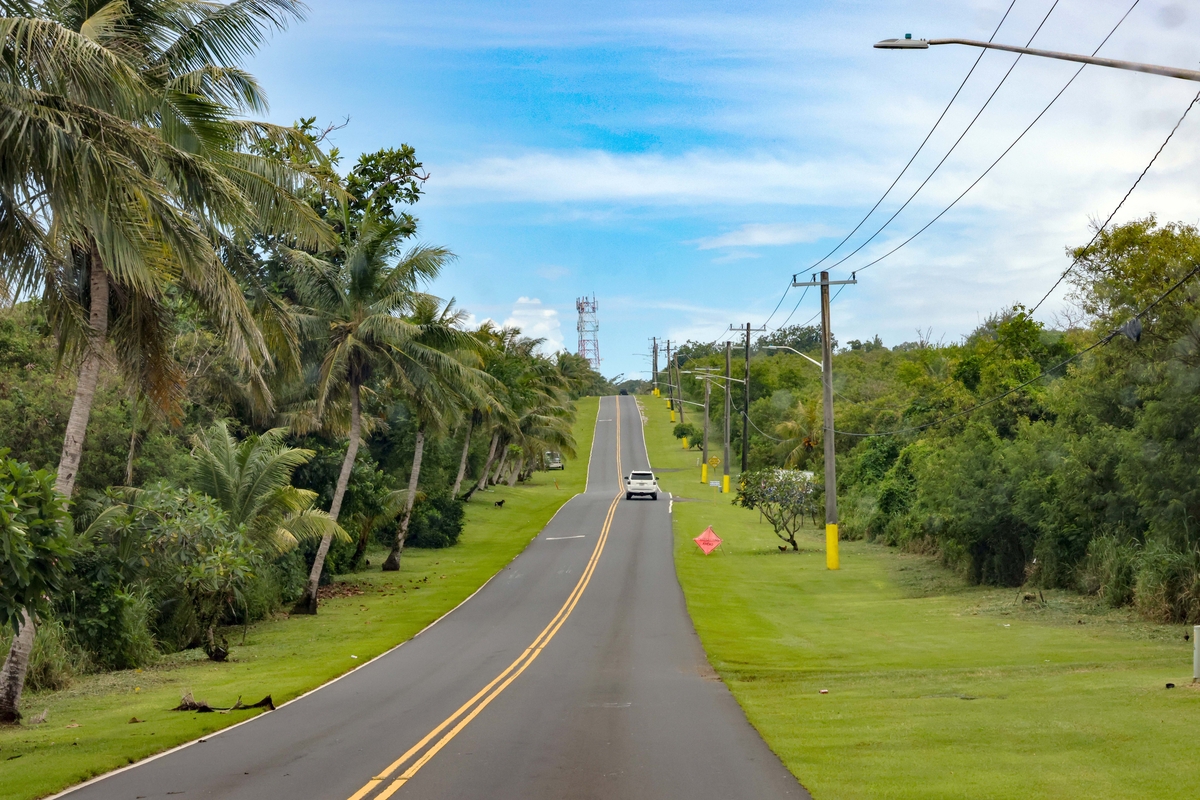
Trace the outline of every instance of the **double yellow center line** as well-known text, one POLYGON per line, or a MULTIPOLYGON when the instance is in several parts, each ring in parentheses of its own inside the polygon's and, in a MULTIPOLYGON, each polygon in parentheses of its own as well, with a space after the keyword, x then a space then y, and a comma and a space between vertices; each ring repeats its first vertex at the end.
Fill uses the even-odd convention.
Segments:
MULTIPOLYGON (((465 703, 387 767, 352 795, 348 800, 363 800, 384 783, 391 782, 372 800, 386 800, 405 784, 523 672, 532 664, 570 616, 591 579, 605 546, 619 500, 623 490, 619 490, 609 506, 596 546, 577 584, 555 616, 516 660, 465 703), (393 778, 394 774, 440 735, 439 739, 399 775, 393 778)), ((619 488, 623 479, 620 452, 620 408, 617 400, 616 420, 616 462, 619 488)))

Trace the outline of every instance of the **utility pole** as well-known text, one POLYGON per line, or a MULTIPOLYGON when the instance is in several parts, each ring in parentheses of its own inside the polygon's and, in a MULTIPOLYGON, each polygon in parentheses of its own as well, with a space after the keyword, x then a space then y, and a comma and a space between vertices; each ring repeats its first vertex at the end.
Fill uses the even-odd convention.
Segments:
MULTIPOLYGON (((744 327, 745 339, 744 397, 741 466, 741 472, 746 472, 748 468, 749 411, 750 399, 750 363, 751 347, 750 336, 752 331, 766 331, 766 326, 756 329, 752 329, 751 324, 747 322, 744 327)), ((736 327, 730 324, 730 330, 744 330, 741 326, 736 327)))
POLYGON ((660 393, 658 385, 658 343, 656 337, 652 337, 652 354, 653 360, 652 365, 653 373, 653 396, 658 397, 660 393))
MULTIPOLYGON (((839 570, 838 535, 838 517, 836 491, 835 432, 833 403, 832 354, 832 342, 829 286, 834 285, 852 285, 858 283, 853 272, 850 280, 830 281, 828 272, 820 272, 820 287, 822 330, 822 363, 823 385, 826 536, 826 551, 827 569, 839 570)), ((793 287, 816 284, 816 276, 809 282, 797 282, 793 275, 793 287)))
POLYGON ((676 348, 676 354, 669 367, 673 367, 675 378, 674 382, 679 416, 679 421, 682 425, 685 421, 685 414, 684 409, 685 403, 682 394, 682 377, 678 360, 678 345, 676 348))
POLYGON ((667 363, 667 384, 668 394, 667 405, 671 412, 671 416, 670 420, 673 424, 676 421, 675 416, 675 410, 674 393, 672 383, 670 366, 671 362, 671 344, 669 339, 665 343, 667 363))
POLYGON ((709 459, 708 449, 709 432, 710 394, 711 382, 708 375, 704 375, 704 416, 703 435, 702 458, 701 481, 703 484, 707 484, 708 459, 709 459))
POLYGON ((727 340, 725 358, 725 374, 724 421, 724 452, 722 493, 729 493, 730 476, 729 469, 730 460, 731 390, 731 359, 732 343, 727 340))

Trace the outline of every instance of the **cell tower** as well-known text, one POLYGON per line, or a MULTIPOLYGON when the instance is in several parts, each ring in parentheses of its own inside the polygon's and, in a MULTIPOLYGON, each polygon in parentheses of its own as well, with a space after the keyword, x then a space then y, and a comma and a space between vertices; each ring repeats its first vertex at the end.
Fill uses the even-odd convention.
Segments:
POLYGON ((594 369, 599 370, 601 360, 599 351, 598 336, 599 325, 597 314, 597 304, 594 294, 590 299, 586 297, 578 298, 576 304, 578 315, 577 329, 578 333, 578 354, 588 360, 594 369))

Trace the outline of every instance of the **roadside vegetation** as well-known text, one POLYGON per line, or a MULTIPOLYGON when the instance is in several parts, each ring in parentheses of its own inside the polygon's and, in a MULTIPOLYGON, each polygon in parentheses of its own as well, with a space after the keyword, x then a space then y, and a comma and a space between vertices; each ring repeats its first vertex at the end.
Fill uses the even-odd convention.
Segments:
MULTIPOLYGON (((999 311, 960 343, 933 342, 928 335, 888 348, 878 339, 838 344, 834 363, 839 503, 842 536, 890 544, 908 552, 931 553, 973 585, 1072 589, 1156 622, 1200 622, 1200 438, 1196 436, 1200 376, 1200 280, 1200 231, 1186 224, 1161 224, 1151 217, 1103 232, 1088 246, 1070 251, 1073 316, 1046 327, 1021 305, 999 311)), ((762 336, 751 350, 750 469, 784 467, 815 472, 813 505, 822 507, 823 439, 820 370, 798 356, 765 346, 786 345, 819 358, 820 329, 800 324, 762 336)), ((677 351, 682 368, 724 367, 724 347, 690 343, 677 351)), ((721 430, 723 392, 713 391, 711 431, 721 430)), ((692 374, 682 376, 688 399, 703 399, 702 387, 692 374)), ((734 420, 743 412, 740 391, 734 393, 734 420)), ((734 438, 734 461, 740 461, 741 437, 734 438)), ((698 429, 701 421, 689 410, 688 425, 698 429)))
MULTIPOLYGON (((323 587, 319 616, 274 614, 263 621, 228 631, 232 651, 226 663, 213 663, 199 648, 156 657, 148 666, 120 671, 94 671, 76 675, 58 690, 26 694, 27 717, 47 713, 45 724, 0 727, 0 800, 32 800, 167 748, 207 734, 260 713, 254 709, 223 714, 171 712, 185 692, 216 707, 230 707, 240 696, 247 705, 269 694, 277 705, 319 686, 404 641, 454 607, 518 555, 565 501, 584 488, 598 400, 588 398, 578 401, 578 414, 573 430, 580 458, 564 458, 565 469, 551 473, 539 472, 510 488, 504 482, 474 496, 464 506, 463 528, 456 547, 409 549, 400 572, 380 572, 376 567, 386 556, 390 545, 372 541, 363 564, 323 587)), ((66 636, 57 620, 39 628, 39 648, 51 636, 66 636)))
MULTIPOLYGON (((449 248, 422 242, 415 208, 428 178, 412 147, 395 141, 346 162, 312 118, 284 128, 255 120, 266 108, 265 90, 241 66, 270 36, 301 20, 305 6, 294 0, 134 0, 110 3, 0 2, 0 46, 3 50, 0 158, 0 502, 0 722, 34 724, 29 695, 53 709, 59 692, 105 683, 94 676, 206 661, 235 664, 255 622, 310 631, 307 645, 283 660, 275 700, 344 671, 341 656, 325 662, 348 635, 335 624, 278 621, 280 613, 317 614, 323 587, 338 575, 373 568, 403 572, 385 585, 409 583, 407 559, 429 567, 431 550, 466 566, 447 603, 494 572, 560 493, 553 492, 513 515, 529 515, 507 538, 460 556, 482 518, 468 503, 473 493, 502 484, 514 491, 530 482, 548 451, 575 454, 575 399, 610 388, 585 360, 488 321, 469 329, 466 312, 428 290, 455 261, 449 248)), ((410 619, 402 604, 371 652, 409 636, 445 604, 434 603, 410 619)), ((120 763, 126 752, 106 740, 77 775, 120 763)), ((190 730, 179 722, 146 750, 161 749, 190 730)), ((17 771, 31 782, 33 757, 17 771)), ((68 710, 83 718, 86 700, 68 710)))
POLYGON ((676 567, 692 619, 711 662, 768 744, 816 798, 1055 798, 1083 796, 1189 798, 1195 795, 1188 777, 1194 761, 1191 732, 1200 706, 1200 690, 1191 684, 1190 626, 1150 623, 1129 607, 1112 609, 1099 598, 1067 589, 1008 588, 973 584, 933 556, 861 540, 842 543, 840 571, 825 569, 823 519, 797 531, 798 552, 780 542, 770 522, 699 481, 698 455, 675 440, 663 398, 642 397, 649 455, 661 485, 672 493, 676 567), (706 557, 692 540, 710 524, 724 542, 706 557))

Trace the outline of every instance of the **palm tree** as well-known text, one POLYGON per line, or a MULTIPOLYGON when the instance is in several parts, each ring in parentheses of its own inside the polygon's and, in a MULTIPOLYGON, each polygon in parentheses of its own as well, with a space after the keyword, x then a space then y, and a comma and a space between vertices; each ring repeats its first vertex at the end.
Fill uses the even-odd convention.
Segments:
MULTIPOLYGON (((0 11, 0 123, 0 295, 19 296, 40 288, 66 354, 80 362, 55 487, 66 497, 72 495, 91 409, 110 338, 118 343, 113 352, 150 401, 168 412, 175 408, 182 381, 168 351, 171 318, 165 298, 178 291, 213 319, 229 349, 253 382, 272 361, 228 263, 241 235, 254 230, 280 232, 307 244, 327 240, 329 234, 315 213, 295 195, 308 177, 280 161, 254 154, 262 140, 305 146, 304 140, 288 130, 238 119, 240 113, 264 108, 262 91, 237 62, 256 49, 269 29, 282 27, 303 8, 296 0, 243 0, 227 4, 188 0, 117 0, 98 6, 84 0, 45 2, 1 0, 0 11)), ((24 670, 4 668, 2 692, 22 685, 24 670)), ((32 632, 33 620, 26 614, 24 629, 32 632)), ((8 660, 22 657, 14 646, 8 660)))
POLYGON ((285 444, 286 428, 276 428, 238 442, 230 433, 226 424, 222 422, 193 437, 195 465, 192 471, 192 488, 214 498, 225 512, 232 527, 244 525, 250 540, 260 549, 273 554, 281 554, 295 548, 300 541, 321 540, 326 534, 348 541, 348 534, 325 512, 313 507, 318 497, 316 492, 294 487, 291 482, 294 471, 312 459, 314 451, 290 447, 285 444))
POLYGON ((478 407, 486 402, 486 386, 492 381, 478 368, 480 340, 460 328, 466 313, 454 309, 453 300, 443 306, 435 298, 424 296, 418 299, 408 321, 416 328, 414 335, 398 346, 395 361, 394 385, 417 421, 414 452, 404 509, 392 548, 382 566, 383 571, 398 571, 415 501, 426 439, 429 434, 445 430, 449 418, 457 412, 478 407))
POLYGON ((799 467, 804 466, 821 442, 823 433, 822 425, 817 418, 817 404, 798 401, 794 410, 794 417, 776 426, 776 433, 783 439, 777 446, 777 453, 784 458, 785 465, 789 467, 799 467))
MULTIPOLYGON (((296 250, 283 251, 296 271, 296 291, 301 301, 304 324, 314 335, 314 344, 322 350, 315 390, 315 415, 320 420, 331 405, 343 400, 349 407, 348 445, 328 514, 336 522, 361 440, 362 428, 362 397, 376 373, 386 376, 396 373, 399 354, 409 342, 423 333, 420 326, 405 319, 427 295, 418 290, 420 282, 434 279, 452 255, 444 248, 418 245, 402 253, 402 243, 411 233, 411 224, 405 219, 369 204, 361 219, 352 221, 346 206, 337 210, 342 227, 343 246, 321 258, 296 250)), ((305 593, 296 609, 316 613, 318 584, 332 538, 328 534, 321 539, 305 593)))
POLYGON ((10 70, 2 90, 12 102, 0 111, 0 190, 18 249, 5 264, 5 283, 18 292, 40 285, 66 352, 79 360, 79 371, 57 476, 57 488, 69 497, 73 489, 91 408, 109 338, 118 343, 113 352, 150 401, 167 413, 176 410, 183 379, 167 348, 172 329, 168 295, 178 291, 216 323, 227 349, 239 360, 248 381, 259 383, 272 358, 231 269, 238 266, 239 241, 253 231, 284 233, 309 244, 328 240, 330 234, 314 211, 296 195, 308 178, 280 161, 254 153, 262 141, 304 143, 296 131, 236 119, 242 113, 266 108, 260 88, 236 63, 257 48, 268 28, 281 27, 302 8, 293 0, 243 0, 225 5, 188 0, 129 0, 96 7, 82 0, 8 5, 38 15, 0 19, 0 44, 21 68, 10 70))

